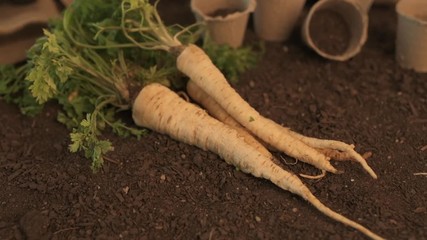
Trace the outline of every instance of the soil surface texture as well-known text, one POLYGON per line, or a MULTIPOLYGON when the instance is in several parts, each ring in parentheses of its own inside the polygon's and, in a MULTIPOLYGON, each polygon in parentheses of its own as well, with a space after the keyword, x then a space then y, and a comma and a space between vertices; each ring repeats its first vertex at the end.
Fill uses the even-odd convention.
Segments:
MULTIPOLYGON (((49 104, 41 114, 33 118, 21 115, 17 107, 0 100, 0 180, 2 188, 0 192, 0 239, 259 239, 367 239, 364 235, 323 215, 302 199, 280 189, 270 182, 243 173, 228 165, 214 154, 173 140, 169 137, 152 132, 141 139, 124 139, 107 134, 116 147, 99 173, 91 172, 90 163, 80 154, 72 154, 68 152, 69 131, 55 120, 58 109, 56 103, 49 104)), ((427 239, 427 90, 427 75, 400 68, 394 58, 396 17, 393 7, 373 7, 370 11, 369 39, 360 54, 345 62, 333 62, 321 58, 303 44, 298 31, 285 43, 266 43, 266 52, 258 66, 244 74, 235 88, 244 98, 264 115, 305 135, 354 143, 360 153, 372 152, 368 162, 380 177, 375 181, 355 162, 332 162, 345 173, 338 175, 328 174, 321 180, 303 180, 319 199, 334 210, 358 222, 387 239, 427 239)), ((159 5, 163 18, 169 23, 191 24, 194 20, 188 0, 162 1, 159 5)), ((316 175, 320 172, 313 167, 276 153, 284 168, 292 172, 316 175)), ((257 41, 250 24, 246 38, 247 42, 257 41)), ((131 119, 129 112, 125 117, 131 119)))
POLYGON ((332 55, 339 55, 344 53, 348 48, 351 39, 351 35, 349 27, 342 15, 334 11, 328 10, 321 10, 313 14, 310 24, 309 28, 309 32, 313 42, 317 47, 317 48, 326 53, 332 55))

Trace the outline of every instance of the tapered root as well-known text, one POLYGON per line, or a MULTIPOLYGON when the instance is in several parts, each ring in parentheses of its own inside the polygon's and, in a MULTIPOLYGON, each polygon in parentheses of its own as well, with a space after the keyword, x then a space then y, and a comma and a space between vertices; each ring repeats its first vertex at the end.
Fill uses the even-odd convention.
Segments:
POLYGON ((302 161, 311 164, 320 169, 335 173, 340 173, 329 161, 329 158, 314 148, 331 148, 346 152, 366 169, 372 177, 377 178, 376 175, 366 162, 359 154, 355 152, 351 146, 337 141, 321 140, 308 138, 290 131, 271 120, 264 117, 245 101, 229 84, 224 76, 212 62, 203 50, 194 45, 187 45, 180 53, 177 58, 177 68, 189 77, 191 82, 193 82, 217 103, 221 106, 223 110, 252 134, 274 148, 302 161))
POLYGON ((358 153, 354 149, 354 145, 347 144, 343 142, 333 140, 319 139, 311 137, 307 137, 305 136, 289 130, 289 133, 294 137, 298 139, 308 145, 314 148, 321 149, 320 151, 334 159, 340 160, 347 159, 353 160, 361 164, 364 169, 375 179, 377 179, 377 175, 373 170, 367 163, 365 159, 358 153))
POLYGON ((380 240, 385 239, 380 236, 374 233, 370 230, 360 224, 349 219, 335 212, 329 208, 327 207, 316 198, 311 192, 307 192, 303 197, 321 212, 326 215, 335 220, 351 227, 355 229, 364 234, 372 239, 376 240, 380 240))
POLYGON ((250 132, 250 128, 238 121, 230 114, 211 96, 206 92, 192 79, 187 83, 187 91, 191 98, 201 105, 214 117, 239 131, 246 140, 254 146, 256 146, 258 150, 267 156, 272 156, 264 146, 264 144, 281 151, 290 156, 302 161, 310 164, 322 170, 337 174, 342 172, 331 165, 328 157, 312 148, 301 141, 293 137, 282 127, 270 120, 265 119, 266 122, 263 133, 265 136, 261 136, 255 132, 250 132))
POLYGON ((304 178, 313 180, 317 180, 321 179, 326 176, 326 172, 325 170, 321 170, 321 173, 317 175, 310 175, 304 174, 300 174, 298 175, 304 178))
POLYGON ((354 221, 349 219, 338 213, 332 210, 326 206, 317 199, 298 177, 284 170, 277 166, 272 165, 270 169, 275 172, 274 177, 268 178, 264 176, 270 176, 268 172, 264 174, 261 174, 261 176, 267 178, 281 188, 287 190, 296 194, 303 198, 313 205, 317 209, 322 213, 329 217, 333 219, 357 230, 374 240, 379 240, 384 239, 373 232, 360 224, 354 221))

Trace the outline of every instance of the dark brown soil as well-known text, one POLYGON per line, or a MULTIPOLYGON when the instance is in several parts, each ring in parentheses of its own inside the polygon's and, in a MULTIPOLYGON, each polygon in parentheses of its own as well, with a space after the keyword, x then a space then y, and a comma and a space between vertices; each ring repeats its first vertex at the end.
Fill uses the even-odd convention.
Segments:
POLYGON ((351 36, 348 25, 342 15, 334 11, 328 10, 321 10, 313 14, 312 19, 310 23, 309 30, 310 35, 314 44, 322 51, 331 55, 339 55, 345 52, 348 48, 351 36))
MULTIPOLYGON (((110 160, 97 175, 90 171, 90 162, 81 155, 69 153, 67 147, 69 143, 68 130, 56 121, 57 106, 51 103, 40 116, 32 118, 21 115, 16 107, 0 101, 0 180, 2 187, 0 194, 0 239, 67 239, 334 239, 366 239, 362 234, 324 216, 299 197, 279 189, 269 182, 245 174, 228 165, 214 154, 180 143, 158 133, 151 133, 140 140, 110 136, 115 146, 115 151, 109 155, 110 160)), ((427 172, 427 75, 401 69, 394 60, 394 45, 396 18, 393 8, 375 8, 371 9, 369 39, 361 53, 348 62, 330 62, 319 57, 302 44, 298 34, 285 45, 279 44, 266 44, 266 53, 259 66, 243 75, 236 90, 264 115, 297 131, 310 136, 341 140, 355 145, 359 152, 372 152, 373 156, 367 160, 380 177, 375 181, 354 162, 333 162, 336 167, 346 172, 340 175, 329 174, 321 180, 303 180, 317 197, 328 206, 368 227, 388 239, 427 239, 427 177, 416 173, 427 172)), ((170 22, 191 23, 193 19, 187 1, 166 1, 160 4, 163 16, 170 22)), ((317 174, 317 169, 297 161, 297 164, 282 164, 285 168, 296 173, 317 174)), ((256 39, 250 29, 246 40, 256 39)), ((292 163, 292 159, 285 157, 287 162, 292 163)))

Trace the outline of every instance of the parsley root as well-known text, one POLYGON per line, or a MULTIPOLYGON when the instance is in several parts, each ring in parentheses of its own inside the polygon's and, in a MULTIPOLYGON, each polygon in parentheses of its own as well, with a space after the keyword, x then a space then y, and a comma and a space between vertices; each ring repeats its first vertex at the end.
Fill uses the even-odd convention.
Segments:
POLYGON ((193 145, 205 150, 209 150, 216 153, 228 163, 237 167, 245 173, 249 173, 256 177, 260 177, 269 180, 282 189, 289 191, 300 196, 309 202, 321 212, 335 220, 345 224, 358 230, 373 239, 383 239, 363 226, 335 212, 320 202, 301 181, 297 176, 286 171, 277 165, 268 157, 261 153, 254 147, 244 141, 236 130, 217 120, 208 115, 205 111, 183 100, 179 96, 169 89, 159 84, 153 83, 143 88, 136 98, 132 109, 134 122, 138 125, 148 128, 160 133, 166 134, 177 140, 188 144, 193 145))
POLYGON ((311 164, 321 169, 334 173, 340 172, 332 166, 329 161, 331 159, 315 149, 314 147, 325 148, 331 147, 338 150, 351 152, 352 156, 366 168, 373 178, 377 178, 376 174, 367 165, 363 158, 352 149, 350 145, 336 141, 324 140, 319 140, 312 138, 308 138, 292 132, 276 123, 262 116, 244 100, 240 96, 229 84, 222 73, 214 66, 208 56, 198 47, 194 45, 187 45, 177 58, 177 65, 178 69, 187 75, 195 84, 206 92, 210 96, 229 114, 236 120, 256 136, 277 149, 295 158, 311 164))
MULTIPOLYGON (((342 161, 347 160, 352 160, 360 163, 362 166, 372 177, 377 178, 377 176, 367 163, 364 158, 354 151, 354 146, 346 144, 342 142, 330 140, 326 140, 307 137, 283 127, 282 131, 287 134, 306 144, 308 147, 312 147, 322 154, 329 158, 342 161)), ((225 123, 240 130, 248 140, 246 141, 256 142, 252 144, 258 145, 259 150, 263 152, 269 151, 263 147, 263 145, 258 143, 256 139, 249 133, 237 122, 212 98, 192 81, 190 80, 187 84, 187 91, 192 98, 201 105, 212 115, 216 118, 225 123)), ((301 176, 308 178, 313 178, 303 174, 301 176)), ((326 169, 322 169, 323 172, 326 169)))

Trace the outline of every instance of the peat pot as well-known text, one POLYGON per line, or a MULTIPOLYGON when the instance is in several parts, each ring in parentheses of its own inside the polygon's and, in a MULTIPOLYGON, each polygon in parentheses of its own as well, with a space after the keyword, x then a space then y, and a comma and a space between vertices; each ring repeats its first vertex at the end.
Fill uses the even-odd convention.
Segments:
POLYGON ((367 39, 368 25, 368 12, 372 4, 372 0, 320 0, 313 5, 303 23, 302 32, 303 39, 307 45, 321 56, 330 60, 345 61, 353 57, 358 54, 365 43, 367 39))
POLYGON ((427 72, 427 0, 400 0, 395 7, 398 14, 397 39, 396 40, 396 59, 402 67, 412 69, 419 72, 427 72))
POLYGON ((288 39, 296 23, 300 16, 304 6, 306 0, 258 0, 256 9, 253 16, 254 22, 254 28, 256 33, 259 38, 268 41, 274 41, 278 42, 283 41, 288 39))
POLYGON ((255 10, 256 4, 255 0, 191 0, 191 8, 197 20, 206 23, 207 31, 206 33, 212 41, 218 44, 227 44, 233 47, 238 47, 242 45, 244 38, 250 13, 251 13, 255 10))

